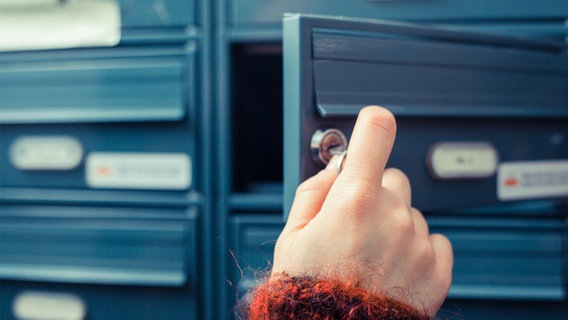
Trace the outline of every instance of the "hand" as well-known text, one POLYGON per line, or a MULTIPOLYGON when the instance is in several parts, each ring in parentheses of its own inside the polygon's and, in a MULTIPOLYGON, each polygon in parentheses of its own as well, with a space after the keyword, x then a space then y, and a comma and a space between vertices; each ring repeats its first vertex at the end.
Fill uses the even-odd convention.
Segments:
POLYGON ((304 182, 298 187, 287 223, 276 244, 273 269, 273 274, 284 272, 290 275, 309 275, 331 277, 361 286, 370 291, 402 301, 431 317, 438 311, 447 295, 451 283, 453 259, 452 247, 447 238, 439 234, 430 235, 428 225, 420 212, 411 206, 411 188, 408 179, 401 171, 394 169, 384 170, 395 140, 396 125, 393 115, 381 107, 366 107, 360 113, 352 135, 342 172, 338 175, 336 168, 337 159, 333 159, 328 167, 304 182))

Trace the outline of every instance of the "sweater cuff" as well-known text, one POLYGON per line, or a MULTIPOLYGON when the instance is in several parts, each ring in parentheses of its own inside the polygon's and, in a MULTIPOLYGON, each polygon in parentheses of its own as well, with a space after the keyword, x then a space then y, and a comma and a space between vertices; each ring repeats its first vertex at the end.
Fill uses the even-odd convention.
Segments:
POLYGON ((391 320, 408 319, 425 320, 429 318, 407 304, 394 299, 370 292, 358 286, 349 284, 333 279, 323 279, 307 276, 290 276, 286 274, 273 275, 266 283, 261 285, 253 292, 251 301, 247 308, 248 319, 253 320, 286 319, 387 319, 391 320))

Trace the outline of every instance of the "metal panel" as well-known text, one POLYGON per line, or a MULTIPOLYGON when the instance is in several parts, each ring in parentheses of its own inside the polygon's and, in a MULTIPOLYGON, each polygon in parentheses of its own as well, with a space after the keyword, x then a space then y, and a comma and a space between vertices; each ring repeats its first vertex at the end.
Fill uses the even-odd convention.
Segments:
POLYGON ((197 231, 195 225, 196 209, 174 209, 79 207, 42 206, 15 206, 4 205, 0 217, 0 279, 50 281, 81 283, 144 285, 161 286, 184 286, 190 277, 190 272, 195 272, 197 263, 196 254, 197 231))
POLYGON ((122 25, 127 28, 134 27, 162 27, 183 26, 194 23, 196 19, 197 3, 191 0, 164 0, 160 1, 148 0, 117 0, 121 8, 121 13, 122 25))
MULTIPOLYGON (((17 53, 7 53, 0 55, 2 69, 0 73, 0 117, 2 136, 0 140, 1 176, 0 186, 15 188, 57 187, 64 188, 86 188, 88 179, 87 166, 92 155, 103 152, 128 153, 139 155, 183 155, 190 159, 189 178, 199 171, 200 162, 196 151, 197 133, 200 129, 197 91, 202 84, 196 81, 199 77, 196 67, 196 42, 184 38, 171 45, 126 45, 108 49, 83 49, 25 53, 19 58, 17 53), (48 166, 26 170, 17 164, 13 157, 14 148, 21 139, 35 139, 39 137, 53 142, 55 138, 64 138, 75 142, 81 151, 81 161, 65 170, 45 170, 48 166)), ((42 147, 46 160, 58 154, 57 148, 64 148, 47 144, 42 147)), ((197 187, 202 179, 192 179, 189 188, 197 187)), ((187 189, 186 184, 176 189, 187 189)))
POLYGON ((563 272, 563 241, 565 226, 562 216, 550 219, 503 217, 496 214, 493 218, 459 216, 459 222, 450 218, 446 221, 435 217, 428 219, 433 231, 445 234, 450 240, 454 249, 455 261, 453 272, 453 282, 450 292, 449 298, 515 299, 530 300, 563 300, 567 296, 563 285, 566 276, 563 272))
POLYGON ((0 123, 51 123, 74 122, 161 121, 182 120, 187 114, 189 104, 194 104, 195 70, 195 47, 189 46, 190 50, 185 51, 181 48, 170 47, 140 48, 119 47, 105 50, 73 50, 57 51, 46 54, 38 53, 25 55, 18 60, 12 59, 13 54, 0 55, 0 84, 2 88, 0 95, 0 123), (73 53, 78 54, 73 58, 68 59, 73 53))
MULTIPOLYGON (((183 123, 162 125, 156 123, 142 124, 128 124, 114 125, 90 124, 84 125, 76 124, 48 126, 30 125, 23 125, 3 127, 2 138, 0 142, 1 153, 0 158, 3 164, 0 170, 1 177, 0 186, 4 188, 56 188, 105 189, 135 189, 183 191, 189 189, 199 190, 201 181, 199 177, 199 159, 196 149, 195 132, 196 128, 187 125, 187 121, 183 123), (11 157, 11 152, 20 139, 31 137, 68 137, 76 140, 82 147, 82 161, 74 168, 63 170, 27 170, 17 167, 11 157), (90 159, 102 152, 113 157, 119 161, 124 161, 122 155, 127 154, 133 155, 141 159, 140 165, 135 167, 138 171, 127 175, 121 174, 120 164, 113 164, 117 176, 128 184, 114 183, 100 186, 87 184, 96 164, 88 165, 90 159), (157 159, 162 156, 169 157, 173 156, 191 159, 191 166, 179 164, 166 167, 157 159), (167 170, 174 170, 188 176, 190 183, 177 185, 173 182, 180 179, 176 176, 168 177, 167 172, 159 173, 162 167, 167 170), (146 180, 151 184, 144 187, 129 180, 127 176, 132 174, 136 177, 146 180), (155 179, 160 180, 167 179, 166 183, 172 182, 171 186, 151 186, 155 179), (149 159, 151 163, 144 164, 149 159)), ((51 154, 49 149, 46 156, 51 154)), ((122 166, 129 164, 125 161, 122 166)))
POLYGON ((216 252, 211 238, 213 233, 210 191, 211 151, 210 85, 208 81, 210 65, 210 4, 188 0, 117 0, 121 10, 122 38, 117 47, 11 52, 0 52, 0 319, 14 319, 12 308, 17 295, 31 291, 74 294, 85 302, 88 319, 214 319, 219 311, 213 297, 218 285, 216 252), (191 182, 189 187, 167 190, 160 187, 142 190, 134 186, 119 188, 88 185, 86 172, 90 155, 176 155, 191 159, 191 182), (34 154, 60 157, 66 146, 79 144, 82 158, 75 167, 67 164, 35 166, 17 164, 10 159, 13 144, 27 138, 48 143, 34 154))
POLYGON ((398 116, 445 116, 568 117, 568 59, 564 56, 520 48, 505 49, 500 46, 477 46, 473 43, 465 46, 459 42, 445 43, 429 40, 427 35, 422 39, 388 39, 379 29, 377 33, 364 33, 357 35, 331 34, 317 31, 313 33, 313 67, 317 106, 322 117, 355 116, 362 105, 379 104, 390 109, 398 116), (335 81, 339 75, 345 81, 335 81))
POLYGON ((349 138, 356 114, 365 105, 383 105, 392 111, 398 119, 398 136, 389 164, 406 172, 413 184, 413 204, 421 210, 429 211, 452 207, 466 207, 500 202, 498 195, 499 183, 496 175, 481 179, 462 179, 440 180, 430 175, 427 164, 430 148, 441 142, 488 142, 496 149, 501 164, 522 161, 568 159, 568 112, 568 58, 561 43, 524 40, 453 31, 416 25, 375 20, 351 20, 313 16, 290 15, 284 21, 284 146, 285 212, 289 210, 296 185, 322 168, 312 160, 309 150, 312 133, 321 128, 338 128, 349 138))
POLYGON ((266 277, 266 272, 270 270, 273 259, 274 246, 279 235, 284 225, 277 215, 264 215, 260 213, 258 214, 242 214, 232 219, 231 224, 232 242, 233 260, 228 262, 234 290, 238 293, 238 298, 244 298, 247 292, 255 288, 256 285, 266 277))
MULTIPOLYGON (((438 232, 447 235, 453 245, 455 258, 453 281, 449 295, 449 299, 479 299, 483 300, 498 299, 523 300, 561 301, 566 298, 563 269, 565 263, 562 257, 563 234, 566 226, 560 211, 547 218, 539 218, 512 216, 513 212, 504 215, 495 213, 498 219, 489 218, 475 214, 471 215, 459 212, 454 213, 427 217, 432 232, 438 232)), ((233 266, 234 283, 241 296, 253 288, 264 276, 263 271, 269 270, 275 243, 283 226, 283 222, 278 222, 277 217, 259 217, 251 214, 239 216, 233 223, 235 235, 235 248, 233 266)))
MULTIPOLYGON (((16 281, 0 280, 0 317, 4 320, 20 320, 14 316, 13 307, 18 298, 27 293, 31 293, 47 295, 70 295, 84 304, 86 315, 84 319, 101 320, 142 319, 201 319, 199 297, 190 287, 175 288, 169 287, 146 287, 134 286, 67 284, 67 283, 16 281)), ((46 308, 44 303, 34 306, 46 312, 40 313, 46 317, 52 315, 51 319, 70 319, 62 316, 53 318, 53 314, 66 314, 65 309, 46 308)))
POLYGON ((492 1, 490 0, 473 2, 465 0, 435 1, 430 0, 416 1, 390 1, 378 0, 332 1, 320 0, 304 1, 300 0, 288 1, 242 0, 238 1, 228 1, 230 6, 230 25, 247 26, 258 24, 279 23, 284 12, 297 12, 313 14, 339 15, 366 18, 374 18, 423 21, 442 20, 498 20, 513 19, 517 20, 559 17, 563 19, 568 15, 568 4, 562 0, 551 0, 535 2, 528 0, 523 1, 507 0, 492 1))

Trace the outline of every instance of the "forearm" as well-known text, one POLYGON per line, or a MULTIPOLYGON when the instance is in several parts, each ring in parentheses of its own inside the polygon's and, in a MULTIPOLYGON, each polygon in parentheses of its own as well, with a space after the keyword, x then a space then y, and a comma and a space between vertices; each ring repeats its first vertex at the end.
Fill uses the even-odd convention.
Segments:
POLYGON ((387 319, 391 320, 406 319, 428 319, 422 313, 406 304, 391 298, 372 293, 358 286, 349 284, 333 279, 321 279, 305 276, 289 276, 284 274, 274 276, 255 290, 248 308, 248 319, 253 320, 286 319, 387 319))

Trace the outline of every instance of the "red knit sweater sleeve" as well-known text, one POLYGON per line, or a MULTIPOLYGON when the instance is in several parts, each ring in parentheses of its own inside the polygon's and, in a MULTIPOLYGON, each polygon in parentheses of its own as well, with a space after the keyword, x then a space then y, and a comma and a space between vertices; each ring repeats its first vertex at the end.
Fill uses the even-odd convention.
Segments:
POLYGON ((372 293, 358 286, 344 283, 340 281, 331 279, 319 279, 307 276, 290 276, 283 274, 277 276, 273 276, 270 280, 258 287, 252 294, 252 298, 247 309, 247 317, 251 320, 302 319, 308 320, 355 319, 386 319, 390 320, 413 319, 429 319, 415 309, 406 304, 387 297, 372 293))

